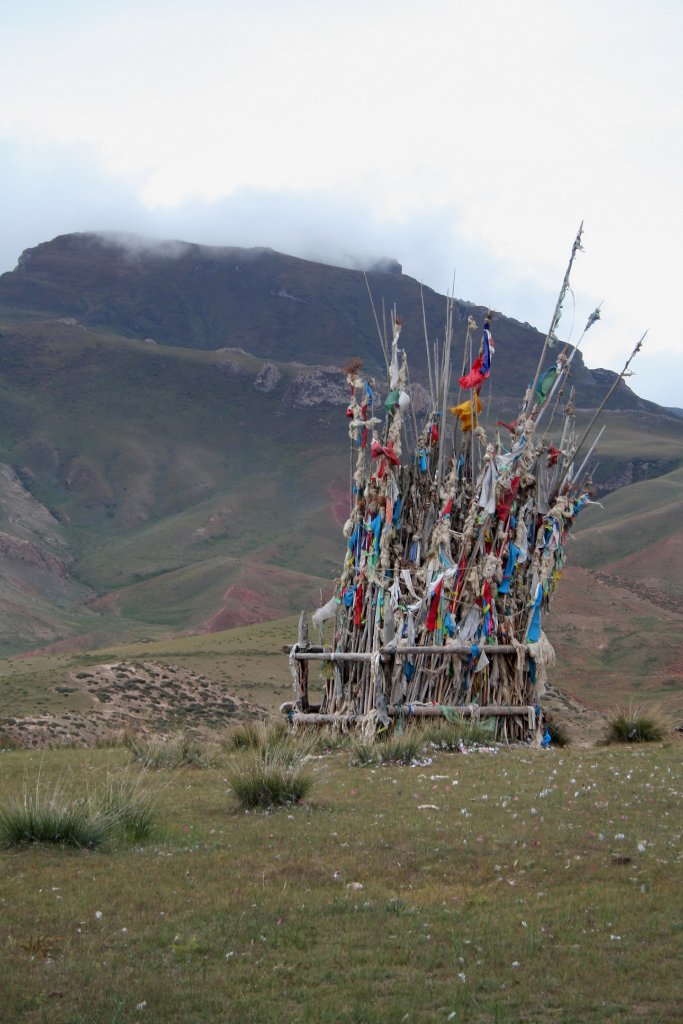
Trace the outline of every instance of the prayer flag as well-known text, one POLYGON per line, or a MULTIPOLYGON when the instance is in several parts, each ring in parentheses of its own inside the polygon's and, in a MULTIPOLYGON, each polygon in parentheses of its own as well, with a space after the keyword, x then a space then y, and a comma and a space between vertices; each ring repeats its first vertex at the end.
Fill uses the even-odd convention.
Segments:
POLYGON ((482 409, 482 404, 477 393, 475 391, 473 399, 468 400, 450 408, 451 412, 460 419, 463 432, 469 432, 472 430, 473 420, 478 416, 482 409))
POLYGON ((490 374, 491 358, 495 351, 492 335, 488 327, 485 327, 482 338, 480 352, 477 358, 474 362, 469 373, 458 379, 461 387, 478 391, 481 386, 490 374))
POLYGON ((539 405, 544 403, 550 392, 556 379, 558 371, 556 364, 545 372, 539 379, 536 390, 536 398, 539 405))

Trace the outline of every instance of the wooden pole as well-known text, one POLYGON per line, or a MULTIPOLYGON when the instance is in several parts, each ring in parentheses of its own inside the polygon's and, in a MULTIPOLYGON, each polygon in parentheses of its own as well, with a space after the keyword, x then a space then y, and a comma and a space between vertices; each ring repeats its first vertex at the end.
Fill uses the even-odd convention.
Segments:
POLYGON ((569 278, 576 253, 581 250, 581 239, 583 231, 583 223, 582 221, 573 244, 571 254, 561 289, 557 301, 550 327, 547 334, 531 388, 529 400, 524 412, 527 416, 533 404, 539 377, 549 344, 560 318, 562 304, 569 286, 569 278))
MULTIPOLYGON (((522 705, 514 707, 497 705, 480 706, 475 704, 445 707, 434 705, 398 704, 389 706, 387 712, 390 717, 423 718, 445 717, 444 711, 448 714, 454 713, 468 718, 487 717, 513 717, 522 716, 529 721, 536 716, 535 708, 531 705, 522 705)), ((352 725, 361 720, 363 716, 359 715, 326 714, 316 713, 303 714, 293 711, 292 722, 298 724, 319 725, 334 724, 342 720, 352 725)), ((292 711, 291 704, 282 704, 282 711, 292 711)))
MULTIPOLYGON (((472 652, 472 645, 465 645, 446 644, 438 645, 387 647, 379 648, 380 656, 385 657, 399 655, 404 656, 416 654, 437 654, 449 656, 469 656, 472 652)), ((319 648, 311 648, 310 651, 297 650, 294 656, 297 661, 313 660, 337 662, 346 661, 370 661, 374 654, 368 651, 346 652, 325 651, 319 648)), ((512 645, 494 644, 479 646, 479 652, 489 654, 502 654, 510 656, 516 655, 517 649, 512 645)))
MULTIPOLYGON (((631 354, 627 360, 620 374, 617 376, 607 394, 591 420, 574 452, 573 458, 576 458, 583 446, 594 424, 600 415, 611 396, 627 374, 630 364, 636 355, 640 350, 648 332, 646 330, 640 338, 631 354)), ((559 494, 569 474, 569 466, 563 476, 557 492, 559 494)))
MULTIPOLYGON (((297 702, 303 712, 307 712, 309 708, 308 689, 308 666, 305 660, 297 659, 298 663, 297 668, 298 672, 299 692, 299 698, 297 702)), ((302 611, 299 619, 298 636, 298 642, 300 646, 308 646, 308 618, 305 612, 302 611)))

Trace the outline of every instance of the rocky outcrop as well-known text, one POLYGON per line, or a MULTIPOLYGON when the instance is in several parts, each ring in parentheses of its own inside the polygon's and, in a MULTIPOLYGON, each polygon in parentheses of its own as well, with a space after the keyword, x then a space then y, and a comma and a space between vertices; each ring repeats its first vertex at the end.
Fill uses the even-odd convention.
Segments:
POLYGON ((263 365, 254 382, 254 387, 258 390, 266 393, 272 391, 278 385, 282 378, 282 374, 274 364, 269 362, 263 365))
MULTIPOLYGON (((54 548, 64 548, 66 543, 62 535, 59 522, 45 506, 34 498, 22 481, 17 471, 7 464, 0 464, 0 523, 5 523, 12 533, 26 540, 38 540, 54 548)), ((27 473, 27 478, 33 474, 27 473)))
POLYGON ((63 578, 68 574, 64 562, 54 556, 34 543, 14 537, 0 531, 0 558, 21 562, 38 567, 63 578))
POLYGON ((616 467, 605 476, 594 488, 596 495, 604 495, 635 483, 659 477, 671 472, 680 464, 676 460, 632 458, 618 463, 616 467))
POLYGON ((299 408, 320 405, 344 405, 349 403, 349 390, 343 372, 339 369, 331 367, 322 367, 309 372, 302 372, 297 375, 288 389, 282 404, 291 408, 299 408))

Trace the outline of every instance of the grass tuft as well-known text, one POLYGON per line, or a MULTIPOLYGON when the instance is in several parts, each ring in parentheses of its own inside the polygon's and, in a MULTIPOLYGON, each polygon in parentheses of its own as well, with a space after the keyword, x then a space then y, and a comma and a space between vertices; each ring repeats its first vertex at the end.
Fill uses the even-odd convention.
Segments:
POLYGON ((225 743, 226 749, 239 750, 257 750, 262 746, 265 729, 263 723, 259 721, 249 720, 232 728, 228 734, 225 743))
POLYGON ((380 757, 376 745, 355 739, 351 744, 351 759, 350 764, 355 767, 359 766, 364 767, 372 766, 380 763, 380 757))
POLYGON ((225 741, 224 746, 229 750, 251 750, 262 751, 286 738, 290 733, 290 728, 286 720, 274 719, 266 722, 250 720, 236 726, 230 730, 225 741))
POLYGON ((132 774, 127 770, 118 773, 108 772, 101 790, 95 793, 93 802, 100 814, 111 822, 111 832, 119 834, 121 838, 130 843, 136 843, 148 838, 153 830, 156 816, 154 795, 147 785, 145 773, 132 774))
POLYGON ((428 746, 437 750, 456 751, 468 746, 490 745, 492 741, 492 732, 486 723, 471 722, 460 718, 452 720, 440 720, 410 725, 401 732, 394 732, 381 736, 372 743, 363 742, 357 739, 351 743, 351 766, 370 766, 384 763, 406 765, 420 759, 428 746))
POLYGON ((668 731, 658 712, 651 709, 644 709, 641 705, 631 704, 627 707, 619 709, 614 716, 608 723, 605 739, 607 743, 637 743, 660 742, 665 739, 668 731))
POLYGON ((109 834, 109 819, 94 813, 87 800, 66 798, 57 791, 50 793, 24 793, 23 799, 11 795, 0 809, 0 843, 4 846, 19 846, 24 844, 45 843, 92 849, 102 844, 109 834))
POLYGON ((227 769, 227 778, 241 808, 246 809, 267 808, 298 803, 309 793, 313 785, 313 779, 307 766, 311 748, 310 744, 302 744, 291 736, 249 753, 245 760, 232 762, 227 769))
POLYGON ((408 727, 401 733, 393 733, 377 742, 376 746, 379 758, 382 763, 387 763, 407 765, 419 758, 423 753, 425 745, 425 740, 422 729, 415 727, 408 727))
POLYGON ((214 763, 214 750, 211 744, 181 732, 167 736, 141 737, 127 737, 126 742, 132 752, 134 759, 147 768, 158 769, 177 769, 183 767, 208 768, 214 763))
POLYGON ((150 834, 154 820, 154 802, 151 794, 144 789, 141 778, 107 772, 104 784, 98 789, 83 796, 74 796, 65 792, 60 783, 48 785, 39 777, 31 790, 25 782, 21 795, 10 794, 0 806, 0 845, 8 847, 32 844, 50 844, 90 849, 98 847, 109 840, 118 839, 131 842, 139 841, 150 834))
MULTIPOLYGON (((492 729, 485 724, 459 718, 452 720, 443 719, 430 722, 422 726, 420 730, 425 742, 430 744, 438 750, 453 751, 460 750, 463 746, 484 745, 490 744, 493 739, 492 729)), ((493 723, 493 718, 488 720, 493 723)))

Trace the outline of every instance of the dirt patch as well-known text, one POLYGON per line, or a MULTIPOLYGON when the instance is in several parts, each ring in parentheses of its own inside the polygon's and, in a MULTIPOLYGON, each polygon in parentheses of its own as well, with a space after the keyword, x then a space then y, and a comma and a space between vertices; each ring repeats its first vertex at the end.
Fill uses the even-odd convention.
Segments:
POLYGON ((642 580, 590 570, 586 570, 595 580, 610 587, 629 591, 640 599, 671 612, 683 614, 683 597, 666 592, 649 585, 646 580, 642 580))

